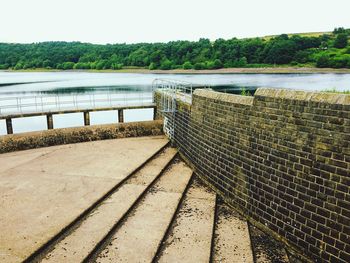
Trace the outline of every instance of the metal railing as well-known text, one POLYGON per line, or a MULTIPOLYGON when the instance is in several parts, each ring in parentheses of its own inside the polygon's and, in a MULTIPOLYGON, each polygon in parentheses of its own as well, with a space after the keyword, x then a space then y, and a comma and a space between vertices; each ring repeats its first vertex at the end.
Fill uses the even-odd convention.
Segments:
POLYGON ((196 84, 190 82, 168 79, 155 79, 152 84, 152 90, 160 92, 160 96, 157 110, 160 111, 164 119, 164 132, 171 140, 174 136, 175 128, 175 118, 177 107, 177 101, 180 100, 190 104, 192 104, 192 98, 193 92, 195 88, 208 88, 207 86, 196 84))
POLYGON ((193 92, 196 87, 200 87, 202 86, 189 82, 176 80, 168 79, 155 79, 152 84, 152 88, 154 92, 154 90, 159 90, 163 93, 168 93, 168 95, 177 97, 182 99, 189 103, 192 103, 192 96, 193 92))
POLYGON ((47 94, 32 96, 0 97, 0 115, 18 114, 55 111, 66 110, 82 110, 86 108, 113 107, 120 106, 143 105, 152 103, 152 95, 151 91, 124 92, 116 91, 115 92, 109 91, 105 93, 77 94, 63 94, 45 95, 47 94))

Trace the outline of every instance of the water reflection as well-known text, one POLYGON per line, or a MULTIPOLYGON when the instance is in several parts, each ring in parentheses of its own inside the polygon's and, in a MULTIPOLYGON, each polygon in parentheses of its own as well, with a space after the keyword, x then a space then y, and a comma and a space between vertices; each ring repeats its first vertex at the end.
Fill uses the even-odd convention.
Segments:
POLYGON ((0 135, 6 135, 7 133, 6 128, 6 124, 5 120, 0 120, 0 135))
MULTIPOLYGON (((218 91, 236 94, 240 94, 243 88, 252 95, 260 87, 267 87, 306 90, 319 90, 334 89, 340 91, 350 89, 350 74, 208 74, 145 74, 123 73, 100 73, 78 72, 10 72, 0 71, 0 107, 17 101, 8 101, 3 99, 19 97, 29 105, 33 102, 33 97, 44 97, 43 107, 28 106, 25 110, 29 111, 48 110, 56 103, 52 98, 58 95, 71 104, 66 107, 71 107, 73 98, 78 97, 88 102, 91 96, 97 97, 115 93, 114 98, 122 103, 137 104, 146 97, 148 102, 152 102, 152 81, 157 78, 162 78, 186 81, 205 86, 209 86, 213 89, 218 91)), ((14 120, 14 132, 21 132, 46 128, 46 121, 39 116, 29 120, 21 119, 14 120)), ((153 116, 152 109, 146 110, 135 110, 125 111, 124 115, 125 121, 151 120, 153 116)), ((116 123, 116 112, 91 113, 91 124, 116 123)), ((66 127, 77 123, 82 125, 82 116, 78 115, 68 115, 56 116, 56 127, 66 127)), ((6 134, 5 120, 0 120, 0 134, 6 134)), ((79 108, 85 106, 78 104, 79 108)))
POLYGON ((33 117, 19 118, 12 119, 13 128, 13 132, 15 133, 28 132, 45 130, 47 129, 46 116, 37 116, 33 117))
POLYGON ((258 88, 259 87, 253 86, 246 86, 228 85, 219 85, 217 86, 213 86, 212 89, 216 91, 232 94, 236 94, 239 95, 243 92, 249 93, 249 95, 254 95, 254 94, 258 88))
POLYGON ((9 92, 44 92, 57 91, 66 89, 74 91, 74 88, 80 92, 84 90, 97 91, 102 88, 115 89, 150 89, 153 80, 157 78, 163 78, 187 81, 201 85, 208 86, 227 86, 250 87, 267 87, 312 90, 336 89, 341 90, 349 89, 350 78, 350 74, 176 74, 145 74, 123 73, 99 73, 77 72, 8 72, 0 71, 0 93, 9 92))

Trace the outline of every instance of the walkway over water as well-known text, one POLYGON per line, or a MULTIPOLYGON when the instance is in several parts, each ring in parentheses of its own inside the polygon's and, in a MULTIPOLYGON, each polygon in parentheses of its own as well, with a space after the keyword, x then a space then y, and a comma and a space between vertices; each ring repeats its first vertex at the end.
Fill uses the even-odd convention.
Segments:
POLYGON ((179 158, 175 149, 167 146, 168 140, 162 136, 153 136, 92 142, 37 149, 0 155, 0 191, 1 195, 0 212, 0 262, 20 262, 27 259, 28 262, 79 262, 83 261, 106 262, 210 262, 253 262, 254 256, 258 262, 288 261, 285 250, 249 224, 229 208, 193 174, 191 169, 179 158))
POLYGON ((33 96, 29 95, 0 97, 0 116, 20 114, 38 113, 71 110, 79 110, 99 108, 105 108, 148 105, 152 103, 152 91, 138 91, 137 93, 133 93, 121 90, 117 91, 112 91, 108 90, 108 92, 94 94, 64 94, 40 95, 33 96))
POLYGON ((12 120, 15 119, 42 116, 46 116, 46 123, 47 129, 54 129, 55 127, 53 115, 77 113, 83 113, 84 126, 90 125, 90 112, 95 112, 118 111, 118 123, 124 122, 124 110, 132 110, 153 109, 153 120, 155 119, 156 109, 152 90, 162 90, 165 95, 162 107, 167 109, 172 106, 171 112, 175 104, 175 98, 181 98, 185 101, 190 103, 192 99, 192 93, 195 88, 199 87, 203 88, 203 85, 196 85, 192 83, 177 80, 159 79, 154 79, 151 89, 138 90, 138 92, 130 92, 130 88, 125 90, 109 90, 98 93, 82 94, 45 94, 34 96, 24 94, 21 96, 0 96, 0 121, 5 119, 6 131, 8 135, 14 132, 12 120))

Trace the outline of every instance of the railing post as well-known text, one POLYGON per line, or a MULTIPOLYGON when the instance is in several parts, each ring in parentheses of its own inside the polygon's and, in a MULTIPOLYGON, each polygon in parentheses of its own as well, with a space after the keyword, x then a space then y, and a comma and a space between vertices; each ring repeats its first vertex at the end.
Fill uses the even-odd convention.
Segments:
POLYGON ((156 105, 153 109, 153 120, 156 120, 157 116, 157 107, 156 105))
POLYGON ((13 134, 13 133, 12 119, 11 118, 7 118, 6 121, 7 134, 13 134))
POLYGON ((85 126, 89 126, 90 124, 90 120, 89 111, 84 111, 84 124, 85 126))
POLYGON ((49 130, 54 128, 53 125, 53 118, 52 113, 51 115, 50 113, 46 115, 47 121, 47 127, 49 130))
POLYGON ((123 123, 124 122, 124 118, 123 109, 119 109, 118 112, 118 121, 119 123, 123 123))

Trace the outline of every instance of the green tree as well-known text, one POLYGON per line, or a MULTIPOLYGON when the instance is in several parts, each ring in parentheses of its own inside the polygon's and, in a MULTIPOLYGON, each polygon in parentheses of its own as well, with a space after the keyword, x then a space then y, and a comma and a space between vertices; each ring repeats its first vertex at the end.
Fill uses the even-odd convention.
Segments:
POLYGON ((18 70, 23 69, 23 63, 21 62, 19 62, 15 65, 14 70, 18 70))
POLYGON ((199 70, 206 69, 206 65, 203 63, 195 63, 194 65, 194 69, 197 70, 199 70))
POLYGON ((122 69, 123 68, 123 64, 119 63, 114 63, 111 65, 111 69, 118 70, 122 69))
POLYGON ((192 62, 186 61, 183 65, 183 69, 192 69, 193 67, 194 66, 190 63, 192 62))
POLYGON ((158 50, 154 52, 150 55, 150 62, 154 64, 157 69, 160 66, 161 62, 164 58, 164 52, 163 54, 162 50, 158 50))
POLYGON ((346 33, 346 29, 345 31, 344 27, 337 27, 339 28, 335 28, 333 31, 333 35, 334 34, 346 33))
POLYGON ((9 68, 9 64, 0 64, 0 68, 1 70, 8 69, 9 68))
POLYGON ((156 68, 156 66, 154 62, 152 62, 151 64, 150 62, 149 69, 150 70, 155 70, 156 68))
POLYGON ((337 35, 335 40, 334 43, 334 47, 337 48, 345 48, 347 45, 348 41, 348 37, 346 33, 341 33, 337 35))
POLYGON ((208 39, 201 39, 197 41, 173 41, 166 43, 111 44, 105 45, 99 45, 76 42, 48 42, 29 44, 14 44, 0 43, 0 62, 1 68, 40 68, 45 67, 63 69, 72 69, 74 65, 78 69, 117 69, 121 66, 145 67, 150 66, 151 69, 164 68, 192 68, 203 69, 208 68, 213 69, 223 67, 240 67, 278 64, 305 63, 311 63, 321 65, 325 64, 321 60, 327 61, 329 67, 340 67, 347 61, 348 49, 341 51, 334 51, 333 47, 340 48, 349 47, 345 35, 350 33, 349 29, 339 28, 332 34, 326 34, 319 37, 306 37, 299 35, 289 36, 285 34, 269 39, 256 38, 250 39, 240 39, 234 38, 226 40, 220 38, 213 42, 208 39), (320 58, 327 51, 330 58, 320 58))
POLYGON ((75 64, 76 63, 70 62, 64 62, 63 65, 63 69, 66 70, 73 69, 73 68, 75 64))
POLYGON ((48 68, 52 66, 52 64, 50 60, 46 59, 47 60, 44 60, 42 64, 44 68, 48 68))
POLYGON ((169 59, 166 59, 162 61, 160 67, 160 69, 165 70, 170 70, 172 68, 173 64, 169 59))
POLYGON ((322 68, 330 67, 330 58, 329 56, 325 54, 326 55, 321 55, 317 60, 316 65, 317 67, 322 68))
POLYGON ((221 60, 219 59, 215 59, 214 62, 214 69, 218 69, 223 67, 223 64, 221 60))
POLYGON ((267 63, 276 64, 286 64, 290 63, 293 59, 297 50, 297 47, 294 41, 288 39, 287 40, 288 36, 281 35, 281 36, 277 38, 271 42, 267 45, 265 50, 266 54, 265 62, 267 63))
POLYGON ((105 66, 106 62, 103 60, 102 60, 97 63, 95 68, 98 70, 101 70, 105 68, 105 66))

